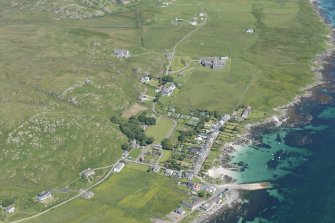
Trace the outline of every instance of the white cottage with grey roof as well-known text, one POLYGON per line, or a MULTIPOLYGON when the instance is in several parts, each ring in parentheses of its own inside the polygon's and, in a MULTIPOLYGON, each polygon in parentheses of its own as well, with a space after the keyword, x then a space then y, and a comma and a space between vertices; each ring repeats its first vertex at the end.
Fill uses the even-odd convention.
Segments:
POLYGON ((126 58, 130 57, 130 53, 129 50, 125 49, 117 48, 115 48, 113 52, 114 55, 119 58, 126 58))

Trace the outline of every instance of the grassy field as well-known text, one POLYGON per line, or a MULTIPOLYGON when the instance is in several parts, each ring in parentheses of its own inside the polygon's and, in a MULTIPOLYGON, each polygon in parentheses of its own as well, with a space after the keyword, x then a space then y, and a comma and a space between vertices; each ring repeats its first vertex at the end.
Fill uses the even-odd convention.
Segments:
POLYGON ((36 223, 43 222, 66 222, 70 223, 79 222, 102 222, 135 223, 150 222, 151 217, 164 217, 167 213, 176 208, 185 195, 181 192, 177 190, 176 185, 173 179, 166 177, 157 175, 143 171, 135 165, 129 168, 125 168, 121 173, 113 175, 108 181, 94 190, 95 194, 94 198, 90 201, 79 199, 72 202, 68 205, 51 212, 49 214, 28 222, 32 222, 36 223))
POLYGON ((149 126, 146 131, 146 134, 149 136, 154 137, 156 143, 160 143, 166 136, 169 132, 173 126, 173 122, 167 118, 159 117, 157 120, 156 124, 153 126, 149 126))
MULTIPOLYGON (((313 75, 311 68, 315 55, 325 49, 325 35, 329 32, 314 14, 308 1, 297 0, 280 2, 263 0, 259 1, 221 1, 217 0, 209 1, 201 1, 208 16, 208 23, 182 43, 177 50, 177 55, 188 55, 194 58, 205 56, 229 56, 231 60, 229 71, 206 71, 202 69, 195 69, 188 82, 183 85, 178 94, 170 101, 176 106, 185 109, 204 108, 226 112, 231 112, 236 104, 249 104, 264 116, 268 112, 273 112, 272 108, 290 101, 299 92, 301 87, 306 85, 312 81, 313 75), (247 28, 255 28, 255 34, 248 34, 243 31, 247 28)), ((258 115, 258 119, 263 117, 258 115)))
POLYGON ((239 97, 244 90, 248 84, 250 80, 251 76, 245 75, 244 77, 240 76, 235 76, 226 72, 218 71, 213 71, 206 69, 201 68, 194 71, 191 75, 192 75, 188 80, 182 87, 172 98, 172 103, 176 103, 177 107, 193 109, 201 108, 205 108, 211 110, 216 110, 228 112, 233 112, 233 111, 238 103, 239 97))
POLYGON ((137 148, 137 149, 130 150, 132 151, 129 153, 129 159, 133 159, 134 160, 140 155, 141 151, 141 150, 137 148))
POLYGON ((162 163, 166 162, 169 158, 171 156, 172 152, 171 150, 163 150, 163 154, 160 160, 158 161, 161 163, 162 163))

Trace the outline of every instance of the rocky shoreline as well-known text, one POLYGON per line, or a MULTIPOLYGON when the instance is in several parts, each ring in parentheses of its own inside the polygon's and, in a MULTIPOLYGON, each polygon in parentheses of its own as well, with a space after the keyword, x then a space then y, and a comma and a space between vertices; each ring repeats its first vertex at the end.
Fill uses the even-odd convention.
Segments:
MULTIPOLYGON (((251 143, 255 143, 259 142, 259 133, 263 132, 266 130, 271 131, 281 126, 287 127, 298 126, 308 123, 311 117, 307 114, 301 115, 297 108, 301 104, 316 101, 319 103, 325 103, 334 99, 329 96, 321 93, 320 89, 326 84, 328 83, 327 68, 327 64, 335 58, 335 33, 332 29, 332 34, 328 36, 328 49, 324 52, 316 56, 313 67, 311 68, 315 75, 314 82, 301 89, 302 93, 296 96, 290 103, 274 108, 276 114, 269 118, 263 121, 246 125, 246 132, 240 135, 238 139, 234 142, 227 144, 223 147, 221 157, 222 167, 226 169, 234 168, 234 165, 230 164, 232 158, 232 154, 240 147, 246 146, 251 143)), ((220 216, 228 222, 233 222, 236 220, 236 216, 243 214, 248 202, 243 199, 243 193, 233 203, 225 204, 225 203, 206 213, 201 213, 197 218, 193 220, 193 223, 213 222, 220 216), (234 220, 232 221, 232 216, 234 220)), ((314 10, 322 22, 326 22, 318 8, 316 0, 310 0, 314 10)))

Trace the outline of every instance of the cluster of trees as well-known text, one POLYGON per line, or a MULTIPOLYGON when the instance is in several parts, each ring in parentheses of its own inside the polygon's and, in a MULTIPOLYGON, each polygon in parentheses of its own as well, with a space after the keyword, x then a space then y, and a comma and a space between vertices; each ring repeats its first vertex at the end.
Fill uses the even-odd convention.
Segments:
POLYGON ((178 132, 181 134, 178 137, 178 141, 181 143, 185 142, 186 139, 194 136, 197 134, 199 134, 204 127, 206 122, 210 121, 211 117, 213 117, 217 119, 221 118, 222 115, 216 111, 209 111, 206 109, 200 110, 202 109, 198 109, 198 110, 193 111, 193 115, 199 116, 201 118, 199 122, 192 130, 186 131, 182 131, 178 132))
POLYGON ((206 109, 198 109, 194 111, 193 110, 193 114, 197 116, 202 116, 204 120, 205 121, 209 121, 210 117, 214 117, 214 118, 218 119, 223 115, 216 111, 210 111, 206 109))
POLYGON ((193 130, 186 131, 182 131, 178 132, 181 134, 178 137, 178 141, 181 143, 185 142, 186 139, 190 137, 192 137, 199 133, 200 133, 200 132, 204 127, 204 120, 202 120, 196 125, 198 126, 195 126, 193 130))
MULTIPOLYGON (((142 146, 148 145, 153 143, 155 138, 146 136, 142 127, 141 124, 150 125, 155 125, 157 120, 153 117, 147 117, 145 113, 140 114, 137 119, 135 116, 128 119, 130 120, 126 121, 117 116, 110 117, 110 121, 118 125, 122 133, 126 135, 129 141, 136 140, 142 146)), ((131 149, 129 143, 126 143, 122 145, 122 150, 127 150, 131 149)))
POLYGON ((182 161, 186 158, 186 154, 184 153, 183 153, 179 155, 176 155, 176 159, 180 161, 182 161))
POLYGON ((154 103, 157 103, 161 97, 163 95, 160 93, 158 93, 153 100, 154 103))
POLYGON ((201 130, 205 127, 205 123, 204 120, 200 120, 198 124, 195 126, 194 131, 196 133, 200 133, 201 130))
POLYGON ((165 165, 166 167, 171 169, 180 170, 182 169, 182 167, 181 163, 177 162, 175 159, 171 159, 169 160, 165 163, 165 165))
POLYGON ((205 192, 207 191, 202 190, 198 192, 198 196, 201 197, 210 197, 210 193, 205 192))
POLYGON ((122 145, 122 150, 130 150, 131 148, 129 144, 130 143, 125 143, 123 144, 122 145))
POLYGON ((178 136, 178 141, 182 143, 186 142, 185 141, 188 137, 192 137, 194 135, 192 131, 182 131, 178 132, 181 134, 178 136))
POLYGON ((163 149, 166 150, 172 150, 173 148, 173 146, 171 142, 168 138, 164 138, 166 139, 162 140, 161 144, 163 149))
POLYGON ((153 117, 147 117, 145 113, 142 113, 138 118, 138 120, 142 123, 146 125, 155 125, 156 123, 156 119, 153 117))
POLYGON ((128 137, 129 141, 134 140, 134 139, 138 142, 139 142, 141 146, 146 146, 144 145, 152 144, 154 141, 155 140, 151 137, 146 136, 139 120, 134 117, 131 117, 125 124, 121 124, 120 126, 120 130, 128 137))
POLYGON ((14 204, 15 200, 14 198, 8 198, 4 199, 1 203, 1 204, 3 207, 7 207, 13 204, 14 204))
POLYGON ((161 84, 163 85, 169 82, 173 82, 174 81, 173 77, 169 76, 170 75, 166 75, 161 78, 159 78, 160 85, 161 84))

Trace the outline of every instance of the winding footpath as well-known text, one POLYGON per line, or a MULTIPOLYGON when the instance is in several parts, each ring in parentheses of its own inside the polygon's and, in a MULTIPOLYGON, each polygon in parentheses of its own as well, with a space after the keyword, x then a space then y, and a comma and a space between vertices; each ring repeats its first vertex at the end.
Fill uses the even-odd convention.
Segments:
POLYGON ((45 214, 50 211, 66 204, 75 199, 79 197, 84 193, 99 185, 105 181, 113 172, 113 170, 116 165, 122 159, 120 159, 114 163, 109 171, 104 177, 94 184, 82 191, 78 194, 60 203, 45 210, 37 214, 21 219, 10 222, 13 223, 17 223, 33 219, 42 215, 45 214))
MULTIPOLYGON (((172 53, 171 52, 172 56, 169 59, 168 64, 165 70, 165 75, 168 75, 168 71, 172 64, 173 60, 174 59, 177 47, 185 40, 189 37, 196 32, 207 23, 208 19, 208 18, 207 14, 203 8, 200 3, 198 3, 199 7, 200 7, 202 12, 204 12, 205 16, 203 23, 202 23, 195 29, 190 32, 182 38, 174 45, 172 53)), ((153 103, 152 110, 152 112, 160 117, 162 117, 172 121, 173 123, 173 125, 168 133, 167 132, 166 138, 169 138, 173 133, 177 125, 178 124, 176 120, 163 115, 158 113, 156 110, 155 105, 156 107, 156 103, 153 103)), ((185 68, 188 68, 191 64, 186 67, 185 68)), ((180 70, 183 70, 184 68, 183 69, 180 70)))
POLYGON ((171 54, 173 56, 171 56, 167 66, 165 70, 165 75, 168 75, 169 69, 171 67, 173 60, 174 59, 177 47, 185 40, 200 29, 202 27, 205 25, 206 25, 208 19, 207 14, 203 8, 202 8, 201 4, 198 3, 198 4, 205 15, 205 19, 204 19, 203 23, 202 23, 195 29, 190 32, 181 39, 174 45, 173 50, 171 54))

